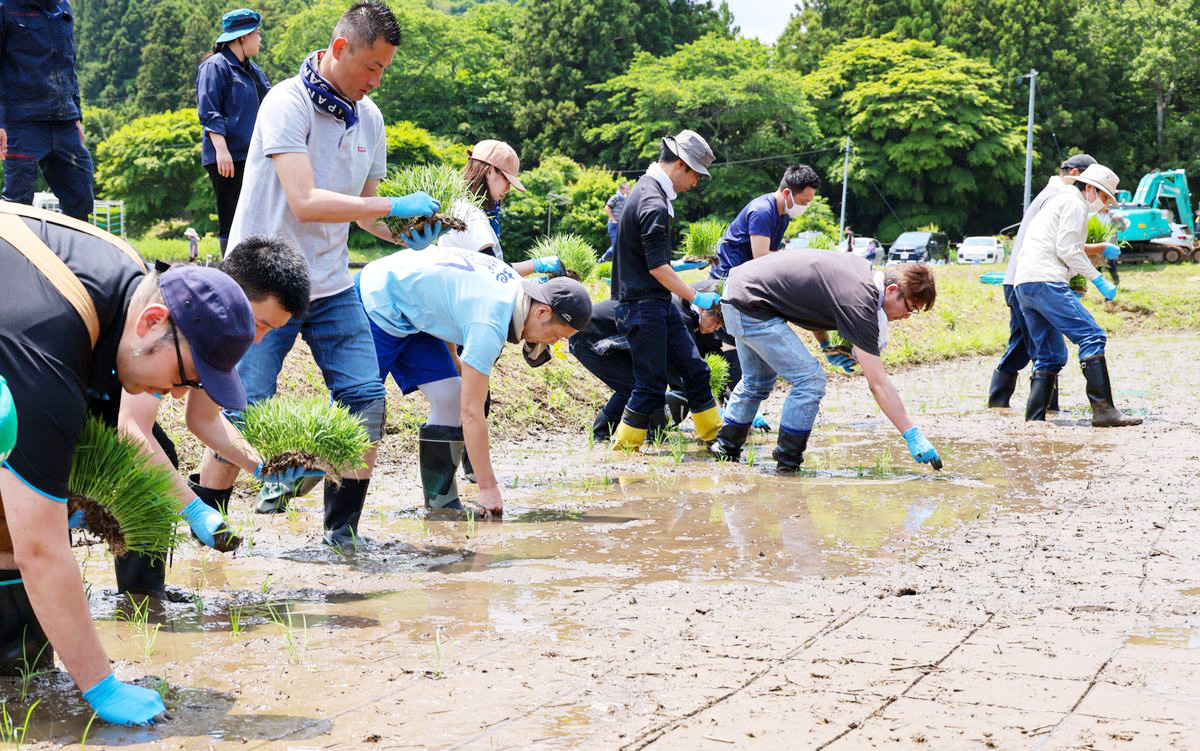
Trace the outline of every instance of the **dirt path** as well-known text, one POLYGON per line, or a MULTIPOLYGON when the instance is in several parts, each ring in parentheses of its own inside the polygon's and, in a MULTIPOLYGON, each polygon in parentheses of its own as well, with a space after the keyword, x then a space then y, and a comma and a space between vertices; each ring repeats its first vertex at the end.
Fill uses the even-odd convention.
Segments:
MULTIPOLYGON (((425 523, 412 511, 420 503, 412 463, 394 460, 374 485, 362 526, 370 549, 349 561, 319 547, 320 499, 314 493, 293 518, 250 516, 254 543, 231 558, 180 550, 168 580, 182 601, 152 613, 147 627, 117 619, 110 562, 93 550, 85 566, 103 638, 122 678, 167 676, 173 719, 147 731, 94 726, 88 747, 256 749, 343 748, 522 749, 1195 748, 1200 747, 1200 584, 1196 579, 1200 418, 1194 363, 1196 336, 1117 340, 1109 351, 1119 405, 1148 415, 1144 427, 1108 431, 1086 428, 1082 378, 1072 365, 1061 382, 1065 413, 1046 425, 1025 425, 1019 413, 982 410, 991 359, 915 368, 895 377, 907 404, 946 460, 941 476, 914 465, 897 433, 882 422, 861 378, 833 378, 806 461, 806 477, 777 479, 770 471, 771 437, 760 439, 755 465, 716 465, 694 447, 617 458, 576 438, 512 445, 498 453, 509 513, 505 524, 425 523)), ((86 721, 81 702, 60 673, 33 681, 35 748, 77 743, 86 721)))

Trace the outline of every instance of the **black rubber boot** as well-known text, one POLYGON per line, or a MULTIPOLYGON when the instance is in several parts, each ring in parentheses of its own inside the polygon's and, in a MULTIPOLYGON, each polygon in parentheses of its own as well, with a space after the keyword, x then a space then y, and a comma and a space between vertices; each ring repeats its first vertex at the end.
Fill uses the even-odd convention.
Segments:
POLYGON ((751 426, 740 426, 729 423, 724 423, 718 432, 715 440, 710 446, 710 451, 718 460, 736 462, 740 459, 740 455, 744 444, 751 430, 751 426))
POLYGON ((778 435, 777 445, 772 455, 777 464, 776 471, 783 473, 790 473, 798 471, 803 461, 803 453, 806 449, 809 436, 809 432, 797 433, 787 431, 781 426, 778 435))
POLYGON ((646 442, 651 444, 660 443, 664 440, 670 423, 670 419, 666 407, 651 413, 647 425, 646 442))
POLYGON ((11 676, 54 668, 53 650, 32 609, 19 570, 0 570, 0 675, 11 676))
POLYGON ((188 486, 205 504, 227 516, 228 512, 228 505, 232 492, 232 488, 224 489, 218 489, 208 488, 200 485, 200 476, 197 472, 188 476, 188 486))
POLYGON ((464 509, 461 503, 457 487, 456 474, 459 464, 465 457, 462 428, 438 425, 422 425, 419 432, 419 468, 425 506, 429 511, 462 513, 464 509))
POLYGON ((1010 408, 1010 399, 1015 390, 1018 374, 996 369, 993 373, 989 391, 988 408, 1010 408))
POLYGON ((1059 402, 1059 389, 1058 385, 1059 379, 1059 374, 1053 374, 1053 384, 1050 399, 1046 409, 1047 412, 1054 412, 1056 413, 1060 411, 1059 402))
POLYGON ((615 419, 610 418, 601 408, 597 413, 592 426, 592 432, 594 443, 599 444, 606 444, 611 438, 612 434, 619 422, 619 418, 615 419))
POLYGON ((1093 427, 1115 427, 1139 425, 1144 420, 1125 416, 1113 403, 1111 385, 1104 355, 1099 355, 1080 361, 1086 384, 1086 393, 1093 412, 1092 423, 1093 427))
POLYGON ((1026 421, 1044 421, 1046 413, 1057 379, 1057 374, 1049 371, 1035 371, 1031 376, 1029 397, 1028 398, 1025 417, 1026 421))
POLYGON ((370 480, 344 478, 339 487, 327 480, 324 487, 324 544, 346 552, 357 550, 359 543, 357 529, 370 480))
POLYGON ((690 409, 686 396, 672 389, 668 389, 666 393, 666 407, 671 419, 671 426, 677 425, 683 421, 689 413, 690 409))
POLYGON ((119 594, 129 594, 153 597, 162 600, 166 599, 165 583, 166 567, 166 560, 164 555, 153 556, 148 554, 131 552, 114 558, 114 563, 117 585, 119 594))

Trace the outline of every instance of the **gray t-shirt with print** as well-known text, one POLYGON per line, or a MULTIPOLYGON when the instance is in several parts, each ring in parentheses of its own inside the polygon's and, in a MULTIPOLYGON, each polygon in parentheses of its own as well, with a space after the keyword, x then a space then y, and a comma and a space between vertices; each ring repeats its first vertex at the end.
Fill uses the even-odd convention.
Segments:
POLYGON ((886 318, 881 308, 881 293, 870 261, 850 254, 821 250, 785 250, 748 261, 730 270, 722 299, 744 314, 761 319, 779 317, 804 329, 822 331, 836 330, 851 343, 869 354, 878 356, 886 340, 886 318))
POLYGON ((300 77, 294 76, 271 89, 261 103, 248 152, 243 183, 228 242, 229 249, 252 234, 276 235, 292 242, 309 263, 312 300, 330 296, 353 286, 349 271, 347 241, 350 227, 348 222, 299 222, 292 212, 274 166, 271 156, 286 153, 307 153, 312 167, 315 187, 353 196, 361 195, 367 180, 382 179, 386 174, 386 138, 383 118, 377 106, 366 96, 357 103, 358 122, 348 130, 341 120, 315 108, 300 77))

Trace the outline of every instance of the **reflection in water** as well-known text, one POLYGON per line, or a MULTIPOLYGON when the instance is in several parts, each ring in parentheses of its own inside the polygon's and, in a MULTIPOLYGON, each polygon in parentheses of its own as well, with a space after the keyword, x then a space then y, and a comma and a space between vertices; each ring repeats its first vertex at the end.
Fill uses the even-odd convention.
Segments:
POLYGON ((1157 627, 1140 634, 1130 635, 1127 639, 1128 644, 1147 646, 1164 647, 1178 649, 1200 649, 1200 630, 1180 627, 1157 627))

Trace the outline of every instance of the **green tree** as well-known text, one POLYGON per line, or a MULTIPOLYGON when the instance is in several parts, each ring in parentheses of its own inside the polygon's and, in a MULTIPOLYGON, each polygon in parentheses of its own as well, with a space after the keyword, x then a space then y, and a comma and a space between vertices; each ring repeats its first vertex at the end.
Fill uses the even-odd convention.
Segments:
MULTIPOLYGON (((888 240, 902 230, 933 221, 958 233, 986 217, 989 208, 1004 203, 1005 192, 1021 182, 1023 171, 1023 129, 1000 96, 999 74, 988 64, 926 42, 854 38, 829 51, 818 70, 806 77, 825 132, 850 134, 854 144, 850 189, 856 200, 851 203, 848 222, 859 228, 880 224, 874 235, 888 240), (879 186, 901 218, 886 215, 871 184, 879 186)), ((826 159, 830 172, 840 179, 840 155, 826 159)))
POLYGON ((189 6, 182 0, 155 3, 148 11, 150 18, 141 52, 141 62, 137 73, 135 105, 137 112, 145 114, 183 108, 195 104, 195 84, 196 68, 202 52, 192 49, 185 49, 181 42, 180 30, 184 28, 189 18, 189 6))
POLYGON ((511 191, 505 201, 502 222, 502 246, 509 261, 524 259, 527 252, 539 238, 562 232, 578 234, 602 252, 608 243, 606 215, 603 210, 604 203, 616 190, 617 180, 610 172, 597 168, 586 168, 566 156, 554 155, 544 159, 539 166, 522 173, 522 181, 528 190, 523 193, 511 191))
POLYGON ((602 146, 601 157, 611 165, 639 169, 659 153, 660 138, 686 128, 694 129, 707 139, 716 156, 711 179, 679 199, 683 215, 692 219, 712 215, 728 223, 751 197, 774 190, 786 165, 801 160, 797 155, 820 144, 820 132, 804 79, 794 71, 779 69, 767 47, 751 39, 728 39, 716 34, 710 34, 662 59, 640 52, 627 72, 593 88, 605 98, 597 100, 593 119, 601 124, 588 130, 588 136, 602 146))

